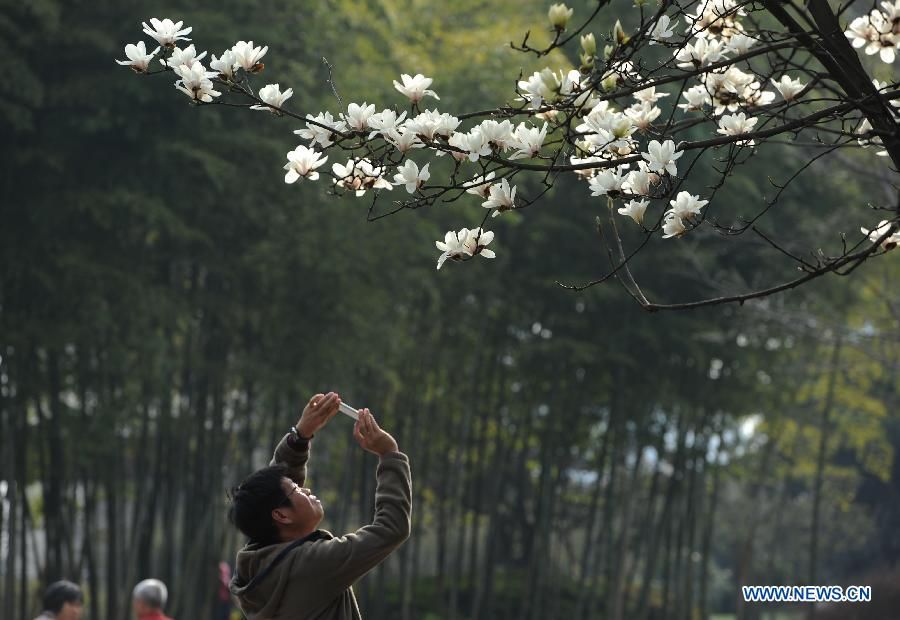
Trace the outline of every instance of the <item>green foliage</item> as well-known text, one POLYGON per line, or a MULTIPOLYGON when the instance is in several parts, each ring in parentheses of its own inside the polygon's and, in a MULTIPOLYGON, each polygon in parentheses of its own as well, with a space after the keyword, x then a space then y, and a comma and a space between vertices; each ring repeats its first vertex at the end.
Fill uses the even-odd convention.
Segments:
MULTIPOLYGON (((798 515, 784 531, 805 532, 828 377, 823 361, 832 342, 816 326, 826 324, 851 332, 835 391, 823 502, 834 515, 822 541, 843 548, 822 560, 839 568, 844 557, 877 547, 883 533, 854 498, 863 481, 896 482, 896 387, 896 262, 867 272, 858 289, 825 300, 799 293, 752 306, 716 308, 688 314, 645 315, 613 281, 577 294, 556 285, 586 283, 609 269, 593 220, 607 208, 580 184, 561 181, 542 206, 496 220, 498 258, 435 269, 434 243, 450 226, 477 225, 484 211, 472 201, 366 222, 367 202, 330 197, 324 184, 284 185, 280 169, 299 123, 225 108, 193 108, 166 78, 135 76, 115 63, 125 42, 138 40, 146 8, 104 1, 86 5, 44 1, 1 4, 0 49, 15 71, 0 87, 0 121, 5 135, 0 182, 0 323, 3 465, 24 483, 61 481, 59 498, 35 497, 30 509, 54 528, 52 506, 84 514, 84 497, 121 510, 119 553, 139 542, 142 530, 134 514, 155 514, 145 558, 134 560, 99 589, 127 592, 138 571, 157 573, 174 584, 177 617, 201 617, 207 562, 229 557, 238 541, 222 520, 222 489, 248 473, 314 390, 338 389, 350 404, 372 407, 410 453, 415 466, 418 533, 427 557, 475 524, 495 528, 494 585, 482 617, 514 612, 533 592, 528 571, 549 567, 539 587, 558 591, 562 618, 584 587, 605 595, 606 577, 584 578, 577 560, 532 550, 544 530, 584 537, 594 490, 640 450, 652 448, 656 455, 637 479, 634 515, 659 519, 627 533, 628 549, 639 548, 648 531, 705 522, 663 512, 662 494, 649 498, 653 469, 666 464, 680 481, 689 468, 677 462, 679 436, 700 459, 697 487, 706 492, 720 466, 724 489, 711 562, 717 576, 733 565, 749 504, 777 513, 779 498, 798 515), (757 479, 767 440, 777 455, 765 480, 757 479), (754 414, 763 419, 754 437, 742 438, 736 429, 754 414), (719 441, 722 465, 701 457, 719 441), (855 527, 865 534, 854 550, 845 533, 855 527), (755 484, 765 487, 765 502, 750 493, 755 484)), ((547 40, 544 5, 507 0, 286 2, 263 6, 231 1, 152 9, 192 24, 197 47, 217 54, 240 37, 271 46, 261 80, 294 87, 296 109, 312 113, 340 108, 328 84, 327 57, 342 103, 366 99, 381 106, 403 105, 390 83, 402 73, 433 74, 442 110, 483 109, 508 102, 515 77, 544 66, 508 48, 531 28, 533 45, 547 40)), ((634 262, 634 273, 654 299, 677 301, 751 286, 788 270, 750 242, 739 252, 717 252, 707 235, 654 246, 634 262)), ((352 449, 343 418, 317 447, 315 479, 336 523, 352 525, 353 504, 366 505, 365 464, 352 449)), ((781 198, 779 224, 801 235, 861 194, 863 184, 818 173, 781 198)), ((414 617, 443 617, 449 587, 437 567, 413 578, 414 617)), ((752 159, 717 200, 736 214, 762 198, 760 167, 752 159)), ((601 502, 596 540, 623 532, 624 477, 601 502)), ((92 544, 113 546, 113 534, 96 514, 84 520, 92 544)), ((459 570, 461 610, 476 596, 477 580, 459 570)), ((806 552, 800 541, 778 556, 778 576, 790 577, 789 556, 806 552)), ((783 147, 766 154, 791 169, 798 161, 783 147)), ((390 573, 387 614, 399 605, 399 586, 390 573)), ((698 193, 713 177, 692 178, 690 190, 698 193)), ((654 608, 667 606, 655 584, 650 592, 654 608)), ((99 617, 115 617, 102 595, 99 617)), ((634 229, 622 230, 626 243, 640 241, 634 229)), ((95 566, 81 574, 106 580, 95 566)), ((569 66, 560 53, 546 62, 569 66)), ((776 551, 785 541, 760 541, 776 551)))

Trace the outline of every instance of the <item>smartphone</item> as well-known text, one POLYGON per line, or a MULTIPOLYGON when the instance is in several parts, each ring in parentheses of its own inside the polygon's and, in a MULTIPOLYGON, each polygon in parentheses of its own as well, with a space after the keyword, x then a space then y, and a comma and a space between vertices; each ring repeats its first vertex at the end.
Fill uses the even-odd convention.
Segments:
POLYGON ((339 406, 339 411, 352 418, 355 420, 359 420, 359 414, 357 410, 343 402, 341 402, 339 406))

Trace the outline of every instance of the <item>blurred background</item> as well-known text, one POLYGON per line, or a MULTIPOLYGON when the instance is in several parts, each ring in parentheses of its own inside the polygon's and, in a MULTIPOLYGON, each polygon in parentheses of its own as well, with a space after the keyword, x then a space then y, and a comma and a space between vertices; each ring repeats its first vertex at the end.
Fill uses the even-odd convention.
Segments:
MULTIPOLYGON (((478 226, 484 212, 475 198, 366 223, 369 201, 329 196, 327 180, 286 186, 281 168, 301 123, 222 106, 195 108, 172 85, 172 76, 139 76, 115 64, 151 16, 186 20, 197 48, 217 55, 240 39, 270 46, 257 87, 272 81, 295 90, 290 109, 306 113, 342 109, 328 85, 327 57, 341 100, 403 106, 391 83, 402 72, 432 76, 440 110, 458 113, 507 103, 518 73, 568 65, 561 55, 539 62, 509 49, 530 28, 533 42, 547 41, 545 2, 381 0, 162 3, 1 0, 0 18, 2 141, 0 159, 0 618, 32 618, 46 584, 65 577, 83 585, 87 619, 130 617, 130 590, 138 580, 157 576, 170 586, 169 616, 212 619, 219 603, 220 562, 231 562, 243 540, 227 523, 225 490, 262 464, 312 393, 336 389, 349 405, 370 407, 412 459, 415 527, 407 544, 355 587, 365 617, 438 620, 806 617, 808 608, 741 603, 740 584, 871 584, 876 606, 897 583, 900 554, 900 380, 900 267, 894 255, 870 262, 846 278, 834 277, 762 301, 680 313, 647 314, 612 282, 576 293, 556 284, 582 284, 609 268, 594 222, 606 206, 582 184, 565 178, 535 207, 490 221, 498 258, 434 267, 445 230, 478 226)), ((686 301, 793 279, 797 273, 765 244, 748 238, 725 242, 706 228, 686 239, 652 243, 634 260, 634 274, 653 301, 686 301)), ((865 206, 885 197, 879 165, 868 152, 839 166, 815 166, 786 191, 768 222, 806 251, 834 241, 849 220, 878 221, 865 206)), ((375 460, 354 445, 351 420, 339 416, 316 438, 308 482, 327 507, 324 527, 339 534, 371 519, 375 460)), ((731 218, 773 192, 767 174, 803 165, 810 153, 784 145, 743 166, 711 205, 731 218)), ((711 168, 693 170, 692 193, 716 181, 711 168)), ((613 24, 602 19, 594 29, 600 38, 613 24)), ((593 3, 575 1, 576 18, 593 3)))

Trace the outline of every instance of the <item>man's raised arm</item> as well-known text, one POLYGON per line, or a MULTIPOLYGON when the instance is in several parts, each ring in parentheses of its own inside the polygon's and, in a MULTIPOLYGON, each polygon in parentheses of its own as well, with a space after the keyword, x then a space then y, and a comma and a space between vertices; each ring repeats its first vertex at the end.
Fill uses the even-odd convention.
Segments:
POLYGON ((326 394, 317 394, 312 397, 304 409, 299 420, 276 446, 270 465, 283 464, 289 468, 289 477, 296 483, 302 486, 305 481, 307 470, 306 465, 309 458, 309 444, 314 434, 326 424, 337 413, 341 401, 339 395, 333 391, 326 394))
POLYGON ((408 457, 400 451, 394 438, 378 426, 368 409, 360 409, 360 417, 354 428, 354 436, 361 447, 379 457, 379 463, 376 472, 375 513, 372 522, 353 533, 329 540, 319 541, 307 551, 309 561, 297 567, 296 577, 316 581, 316 587, 323 597, 336 596, 381 562, 410 535, 412 502, 411 476, 408 457))

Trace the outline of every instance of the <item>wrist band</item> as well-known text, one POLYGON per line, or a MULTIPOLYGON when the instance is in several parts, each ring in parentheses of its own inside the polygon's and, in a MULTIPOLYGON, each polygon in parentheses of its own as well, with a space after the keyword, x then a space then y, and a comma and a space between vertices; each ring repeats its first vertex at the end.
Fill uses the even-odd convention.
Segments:
POLYGON ((290 429, 290 434, 298 440, 307 441, 311 440, 314 436, 313 434, 309 437, 305 437, 300 434, 296 426, 292 425, 290 429))

